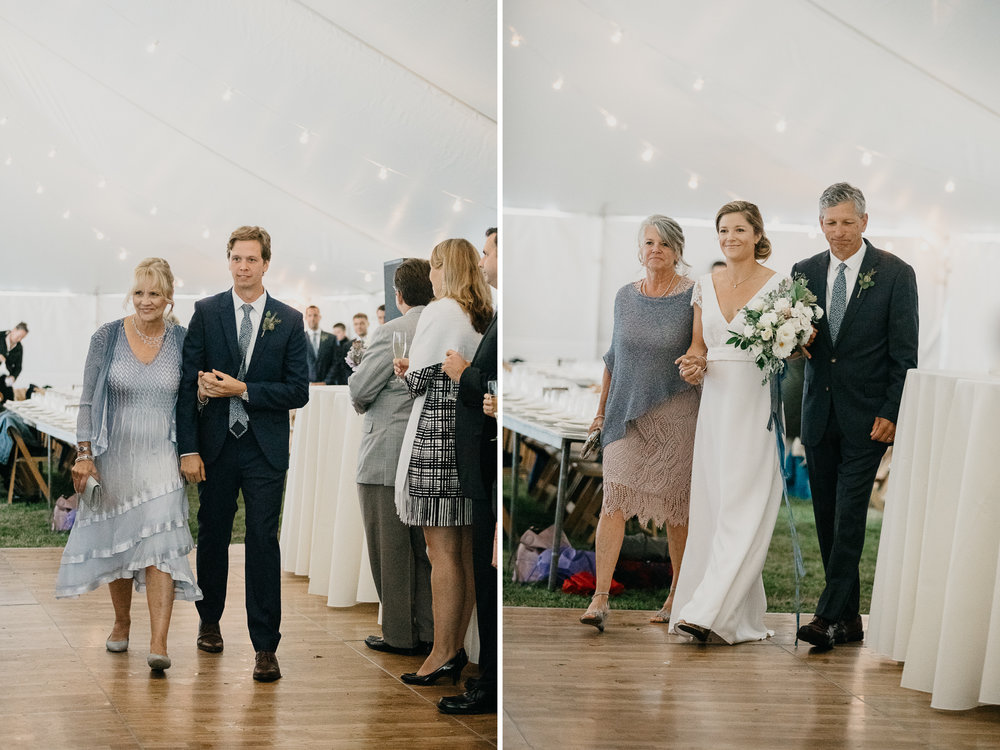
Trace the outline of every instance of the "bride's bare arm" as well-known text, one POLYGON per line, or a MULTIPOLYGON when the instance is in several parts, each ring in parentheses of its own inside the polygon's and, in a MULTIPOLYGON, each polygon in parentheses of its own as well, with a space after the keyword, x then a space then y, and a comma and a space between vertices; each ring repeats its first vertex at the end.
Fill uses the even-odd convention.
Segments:
POLYGON ((676 360, 681 378, 690 384, 696 385, 702 382, 707 366, 707 347, 704 341, 700 305, 694 303, 693 307, 694 311, 691 343, 686 353, 676 360))

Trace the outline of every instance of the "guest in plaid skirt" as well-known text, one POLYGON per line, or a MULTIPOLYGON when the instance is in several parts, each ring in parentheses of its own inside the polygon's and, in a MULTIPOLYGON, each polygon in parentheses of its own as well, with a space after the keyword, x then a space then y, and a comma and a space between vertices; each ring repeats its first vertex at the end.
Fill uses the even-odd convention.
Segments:
POLYGON ((472 507, 459 485, 455 453, 455 414, 457 387, 442 371, 442 364, 449 349, 471 358, 493 315, 489 289, 478 267, 478 254, 472 244, 463 239, 450 239, 435 246, 430 258, 430 277, 436 298, 423 311, 414 336, 409 359, 394 359, 396 374, 405 375, 414 406, 402 447, 396 477, 396 506, 402 522, 423 527, 431 569, 434 627, 434 647, 417 672, 404 674, 401 679, 410 684, 429 685, 444 677, 457 682, 468 660, 462 645, 475 599, 472 563, 472 507))

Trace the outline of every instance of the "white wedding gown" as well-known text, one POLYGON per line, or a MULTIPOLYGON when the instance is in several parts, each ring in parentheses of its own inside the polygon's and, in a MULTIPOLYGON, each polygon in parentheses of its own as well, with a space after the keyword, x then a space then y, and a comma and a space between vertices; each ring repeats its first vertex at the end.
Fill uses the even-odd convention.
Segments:
MULTIPOLYGON (((693 301, 701 297, 701 316, 708 363, 695 435, 688 536, 672 608, 673 624, 680 620, 706 627, 728 643, 765 639, 774 633, 765 628, 766 597, 761 576, 782 495, 782 485, 774 433, 767 429, 770 412, 770 387, 761 384, 762 374, 747 352, 725 343, 731 335, 718 303, 711 275, 704 275, 694 290, 693 301)), ((754 297, 771 292, 784 277, 775 273, 754 297)))

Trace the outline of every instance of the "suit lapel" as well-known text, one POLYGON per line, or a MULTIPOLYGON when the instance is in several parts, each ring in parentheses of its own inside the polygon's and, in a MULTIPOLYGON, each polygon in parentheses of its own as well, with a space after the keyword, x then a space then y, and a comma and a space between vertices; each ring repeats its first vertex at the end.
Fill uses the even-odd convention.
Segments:
POLYGON ((817 304, 825 313, 818 323, 819 336, 823 337, 832 350, 833 345, 826 313, 826 296, 827 278, 829 267, 829 250, 827 252, 814 257, 812 265, 807 276, 812 282, 810 289, 817 297, 817 304))
MULTIPOLYGON (((263 315, 259 326, 251 360, 248 364, 247 371, 248 375, 253 365, 263 356, 267 356, 264 351, 269 348, 271 341, 275 336, 279 319, 275 319, 276 326, 274 330, 266 331, 264 327, 264 320, 271 316, 275 316, 276 312, 273 308, 273 299, 265 291, 266 299, 263 315)), ((307 349, 311 349, 311 343, 307 341, 307 349)))
POLYGON ((838 340, 843 341, 845 332, 850 326, 858 311, 865 301, 867 294, 861 293, 860 286, 861 276, 870 272, 879 264, 875 248, 865 239, 866 247, 865 256, 860 268, 857 279, 851 291, 838 335, 838 340))
POLYGON ((227 346, 230 352, 235 369, 232 374, 235 378, 240 365, 238 338, 236 327, 236 318, 232 298, 232 290, 219 296, 219 312, 221 325, 227 346))

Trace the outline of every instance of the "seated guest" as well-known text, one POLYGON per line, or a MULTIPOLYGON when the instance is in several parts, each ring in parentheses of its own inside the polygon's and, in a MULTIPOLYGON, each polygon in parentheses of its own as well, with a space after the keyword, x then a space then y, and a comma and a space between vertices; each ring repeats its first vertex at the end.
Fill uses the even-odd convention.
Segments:
POLYGON ((347 335, 345 323, 337 322, 333 327, 333 341, 330 366, 325 375, 324 379, 327 385, 347 385, 351 370, 345 359, 351 347, 351 341, 347 335))
POLYGON ((432 252, 430 277, 436 297, 422 313, 409 357, 394 360, 397 374, 405 374, 410 393, 417 399, 411 414, 400 455, 395 486, 397 510, 405 524, 423 527, 430 559, 434 623, 434 648, 417 671, 401 676, 408 684, 431 685, 443 677, 457 683, 468 660, 463 644, 475 598, 472 568, 472 505, 459 482, 456 460, 455 414, 457 389, 441 367, 449 349, 463 356, 475 351, 494 314, 489 289, 478 267, 478 251, 465 239, 449 239, 437 245, 432 252))
POLYGON ((357 486, 372 573, 382 606, 382 636, 370 635, 365 640, 366 645, 374 650, 405 654, 425 654, 429 652, 433 635, 430 583, 430 568, 423 531, 419 526, 407 526, 400 520, 395 508, 394 487, 400 448, 413 405, 405 382, 393 375, 393 334, 401 333, 412 339, 422 311, 433 295, 429 274, 430 266, 426 260, 409 258, 397 268, 394 278, 397 308, 404 314, 376 330, 365 356, 348 383, 354 409, 365 416, 357 470, 357 486))
POLYGON ((22 369, 23 351, 21 342, 28 333, 28 325, 24 322, 20 322, 11 331, 0 331, 0 402, 14 399, 13 386, 15 381, 22 369))
POLYGON ((321 315, 318 306, 310 305, 306 310, 304 315, 306 326, 308 378, 311 384, 321 384, 325 382, 326 376, 332 364, 334 338, 332 334, 321 331, 320 326, 321 315))

